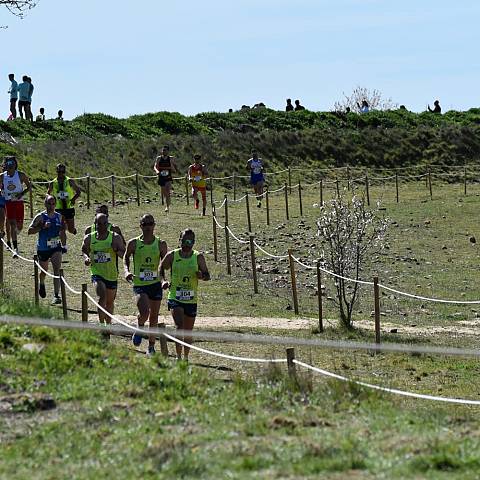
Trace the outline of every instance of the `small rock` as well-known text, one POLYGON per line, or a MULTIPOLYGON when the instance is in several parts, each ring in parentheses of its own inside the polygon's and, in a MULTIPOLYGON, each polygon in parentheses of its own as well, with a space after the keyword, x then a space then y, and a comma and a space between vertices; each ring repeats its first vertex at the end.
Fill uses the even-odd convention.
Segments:
POLYGON ((396 328, 394 328, 390 330, 390 333, 398 333, 398 329, 396 328))
POLYGON ((472 244, 475 244, 476 242, 476 238, 473 236, 472 235, 469 239, 472 244))
POLYGON ((22 349, 27 351, 30 353, 39 353, 44 349, 44 345, 43 344, 31 343, 27 343, 22 346, 22 349))

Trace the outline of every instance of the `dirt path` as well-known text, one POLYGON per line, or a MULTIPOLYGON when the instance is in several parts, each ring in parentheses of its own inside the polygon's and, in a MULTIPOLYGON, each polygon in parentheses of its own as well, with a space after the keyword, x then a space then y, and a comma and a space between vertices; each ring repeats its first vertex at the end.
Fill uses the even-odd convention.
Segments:
MULTIPOLYGON (((263 328, 283 330, 297 330, 308 329, 317 326, 317 320, 313 318, 278 318, 233 316, 223 317, 202 316, 197 318, 195 326, 198 328, 225 328, 229 329, 244 328, 263 328)), ((480 336, 480 319, 468 321, 460 321, 450 325, 426 326, 417 326, 411 323, 403 325, 395 324, 382 320, 381 329, 383 333, 389 333, 391 330, 396 329, 396 333, 420 336, 435 335, 461 335, 480 336)), ((355 327, 367 330, 373 330, 374 324, 373 320, 363 320, 355 322, 355 327)), ((174 326, 171 316, 159 315, 159 322, 163 322, 170 327, 174 326)), ((136 325, 136 316, 121 316, 121 318, 131 325, 136 325)), ((89 322, 97 322, 97 316, 93 314, 89 316, 89 322)), ((326 321, 326 328, 330 325, 337 325, 335 320, 326 321)))

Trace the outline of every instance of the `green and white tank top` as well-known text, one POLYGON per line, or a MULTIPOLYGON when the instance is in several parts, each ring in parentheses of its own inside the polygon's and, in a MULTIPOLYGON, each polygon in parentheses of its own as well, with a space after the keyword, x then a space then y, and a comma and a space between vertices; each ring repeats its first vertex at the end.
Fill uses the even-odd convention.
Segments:
POLYGON ((194 250, 189 258, 183 258, 180 254, 181 249, 176 249, 174 252, 171 270, 171 284, 168 297, 169 300, 176 300, 183 303, 190 303, 192 304, 197 303, 198 277, 197 279, 198 263, 197 259, 199 252, 194 250))
POLYGON ((134 270, 133 286, 143 286, 158 283, 160 280, 158 276, 158 269, 160 261, 159 240, 156 236, 151 244, 146 244, 143 240, 143 234, 135 239, 135 252, 133 256, 134 270))
POLYGON ((111 281, 117 281, 118 274, 117 259, 117 255, 112 247, 113 235, 111 231, 105 240, 97 240, 96 232, 90 233, 90 250, 91 270, 91 274, 100 276, 106 280, 111 281))

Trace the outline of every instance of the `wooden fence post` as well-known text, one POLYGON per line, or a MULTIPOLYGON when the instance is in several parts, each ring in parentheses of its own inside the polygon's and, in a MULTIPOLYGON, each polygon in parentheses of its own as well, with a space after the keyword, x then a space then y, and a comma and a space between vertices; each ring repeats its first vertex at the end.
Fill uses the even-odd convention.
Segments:
POLYGON ((236 190, 237 192, 236 183, 236 175, 237 174, 233 173, 233 181, 232 179, 233 187, 233 200, 236 201, 236 190))
POLYGON ((268 227, 270 224, 270 217, 269 198, 269 188, 267 184, 265 193, 266 205, 266 221, 268 227))
POLYGON ((211 176, 210 179, 210 190, 211 204, 213 208, 214 202, 213 185, 213 180, 211 176))
POLYGON ((140 206, 140 198, 139 181, 139 175, 137 171, 135 175, 136 193, 136 198, 137 206, 140 206))
POLYGON ((433 198, 432 193, 432 187, 431 170, 429 166, 428 175, 428 180, 430 196, 431 200, 433 198))
POLYGON ((395 176, 396 194, 396 203, 399 203, 399 190, 398 175, 398 171, 395 172, 395 176))
POLYGON ((289 166, 288 168, 288 179, 289 191, 290 195, 292 193, 291 178, 291 170, 289 166))
POLYGON ((319 327, 319 331, 321 334, 324 330, 323 323, 323 304, 321 286, 321 276, 320 263, 317 259, 316 265, 317 269, 317 280, 318 302, 318 313, 319 327))
POLYGON ((365 170, 365 190, 367 198, 367 205, 370 206, 370 200, 369 187, 368 172, 369 171, 365 170))
POLYGON ((336 183, 336 187, 337 199, 340 195, 339 186, 339 181, 337 177, 336 176, 335 185, 336 183))
POLYGON ((298 316, 299 312, 298 299, 297 293, 296 278, 294 262, 291 249, 288 249, 288 253, 290 269, 291 280, 292 288, 292 294, 294 306, 294 311, 298 316))
POLYGON ((39 304, 39 271, 37 261, 38 263, 38 256, 34 254, 33 260, 34 258, 34 284, 35 294, 34 292, 35 305, 38 306, 39 304))
POLYGON ((188 174, 185 174, 185 185, 186 199, 186 203, 188 207, 189 205, 189 191, 188 178, 188 174))
POLYGON ((212 206, 212 214, 213 234, 213 240, 214 260, 216 262, 218 262, 218 249, 217 238, 216 219, 216 215, 215 206, 212 206))
POLYGON ((90 176, 91 175, 87 174, 87 194, 87 209, 90 209, 90 185, 91 181, 90 176))
POLYGON ((298 185, 299 197, 299 202, 300 216, 303 216, 303 211, 302 194, 302 189, 300 180, 298 185))
POLYGON ((347 191, 350 191, 350 170, 348 164, 346 168, 347 180, 347 191))
POLYGON ((250 246, 251 260, 253 279, 254 289, 254 293, 258 293, 258 288, 257 275, 256 266, 255 251, 254 240, 254 236, 250 234, 249 238, 250 240, 250 246))
POLYGON ((286 351, 287 359, 287 363, 288 373, 289 375, 292 380, 296 380, 296 367, 294 362, 295 358, 295 353, 294 348, 287 348, 286 351))
POLYGON ((60 280, 59 278, 60 283, 61 297, 62 303, 63 319, 66 320, 68 319, 67 303, 66 290, 65 284, 63 280, 64 276, 64 272, 63 269, 60 269, 60 280))
POLYGON ((323 206, 323 180, 321 177, 320 182, 320 207, 323 206))
POLYGON ((289 216, 288 199, 288 193, 287 186, 286 182, 284 186, 285 194, 285 205, 286 219, 289 220, 289 216))
POLYGON ((225 203, 225 228, 224 226, 225 234, 226 253, 227 265, 227 274, 231 275, 231 267, 230 246, 229 242, 228 215, 228 198, 226 194, 224 195, 225 203))
POLYGON ((376 275, 373 280, 374 282, 374 304, 375 326, 375 341, 378 345, 381 343, 380 330, 380 306, 379 293, 378 278, 376 275))
POLYGON ((3 286, 4 280, 4 245, 2 241, 0 239, 0 286, 3 286))
MULTIPOLYGON (((29 191, 29 195, 30 213, 30 218, 34 219, 33 218, 34 214, 33 197, 33 183, 29 191)), ((3 224, 2 227, 3 229, 3 224)))
POLYGON ((82 284, 81 292, 82 290, 81 299, 81 306, 82 312, 81 316, 82 318, 82 322, 88 322, 88 299, 86 295, 87 291, 87 284, 82 284))
POLYGON ((112 175, 111 178, 111 189, 112 203, 112 207, 115 208, 115 175, 112 175))
POLYGON ((467 169, 465 164, 464 169, 464 195, 467 195, 467 169))
POLYGON ((249 198, 248 192, 246 192, 245 200, 247 220, 248 226, 248 231, 251 232, 252 232, 251 219, 250 211, 249 198))

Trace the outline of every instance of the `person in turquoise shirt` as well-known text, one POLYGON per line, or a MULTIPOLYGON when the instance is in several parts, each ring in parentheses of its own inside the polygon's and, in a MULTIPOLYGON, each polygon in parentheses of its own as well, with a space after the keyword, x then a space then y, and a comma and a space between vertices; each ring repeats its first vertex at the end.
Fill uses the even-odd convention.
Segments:
POLYGON ((18 84, 14 78, 14 74, 12 73, 13 74, 9 74, 9 79, 11 83, 11 84, 10 88, 8 92, 10 95, 10 106, 11 118, 12 120, 16 118, 17 114, 16 108, 16 104, 18 99, 18 84))
POLYGON ((28 81, 28 76, 24 75, 22 78, 22 83, 18 84, 18 104, 20 117, 23 119, 24 117, 24 112, 27 120, 30 118, 30 104, 31 100, 30 93, 30 84, 28 81))

